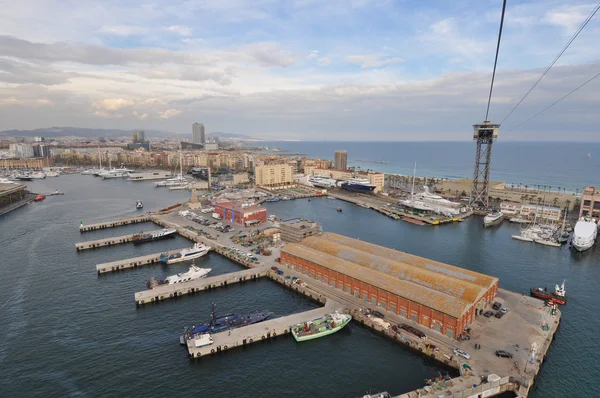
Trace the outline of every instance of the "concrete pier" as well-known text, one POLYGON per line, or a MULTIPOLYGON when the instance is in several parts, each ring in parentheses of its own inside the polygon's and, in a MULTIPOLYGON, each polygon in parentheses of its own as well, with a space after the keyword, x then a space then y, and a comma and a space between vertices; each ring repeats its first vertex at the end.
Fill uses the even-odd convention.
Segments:
POLYGON ((133 224, 151 221, 151 216, 147 214, 140 216, 123 218, 118 220, 98 223, 87 225, 81 224, 79 228, 80 232, 84 232, 115 227, 133 224))
POLYGON ((291 333, 290 326, 315 319, 331 313, 336 310, 343 312, 342 306, 333 300, 327 300, 325 306, 320 308, 290 315, 235 329, 211 335, 213 339, 214 343, 208 346, 199 347, 195 347, 193 338, 187 341, 187 346, 188 352, 191 358, 197 358, 240 347, 291 333))
MULTIPOLYGON (((96 265, 96 269, 98 274, 118 271, 128 269, 136 268, 155 263, 160 262, 160 257, 162 253, 157 253, 143 256, 110 262, 98 264, 96 265)), ((178 252, 184 249, 176 249, 174 250, 169 250, 169 252, 178 252)))
POLYGON ((136 234, 130 234, 126 235, 101 239, 77 243, 75 245, 77 251, 81 251, 91 249, 102 247, 106 247, 131 242, 133 237, 136 234))
POLYGON ((221 287, 237 283, 242 283, 246 281, 255 280, 267 275, 269 271, 269 267, 258 267, 256 268, 199 279, 187 282, 170 285, 165 285, 159 286, 154 289, 147 290, 135 293, 135 298, 136 306, 178 297, 188 294, 196 293, 210 290, 214 288, 221 287))

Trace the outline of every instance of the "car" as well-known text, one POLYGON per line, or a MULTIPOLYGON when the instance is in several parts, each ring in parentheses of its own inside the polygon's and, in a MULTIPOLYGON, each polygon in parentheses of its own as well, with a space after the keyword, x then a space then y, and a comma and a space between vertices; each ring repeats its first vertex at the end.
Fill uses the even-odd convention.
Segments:
POLYGON ((507 351, 501 350, 497 350, 495 353, 497 357, 512 358, 513 358, 513 354, 507 351))
POLYGON ((466 359, 470 359, 470 355, 465 351, 457 348, 453 350, 454 354, 455 354, 462 357, 466 359))
POLYGON ((488 318, 494 315, 495 314, 491 311, 488 311, 484 313, 484 316, 488 318))
POLYGON ((493 305, 493 309, 496 310, 500 310, 501 306, 502 308, 502 303, 500 302, 495 302, 493 305))
POLYGON ((424 339, 426 336, 424 333, 417 329, 409 325, 403 324, 399 324, 397 328, 402 329, 406 331, 415 335, 416 336, 424 339))
POLYGON ((370 312, 372 313, 371 314, 375 316, 380 318, 384 318, 384 315, 378 311, 374 310, 370 312))
POLYGON ((506 314, 509 310, 509 309, 505 307, 500 310, 503 314, 506 314))
POLYGON ((495 317, 499 319, 503 317, 504 315, 504 313, 500 311, 498 311, 495 315, 495 317))

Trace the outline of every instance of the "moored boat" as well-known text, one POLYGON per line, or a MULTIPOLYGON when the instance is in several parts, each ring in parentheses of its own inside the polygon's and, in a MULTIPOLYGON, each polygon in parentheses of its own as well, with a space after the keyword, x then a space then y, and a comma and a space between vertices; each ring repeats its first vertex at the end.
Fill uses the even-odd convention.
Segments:
POLYGON ((174 229, 165 229, 167 228, 161 230, 152 232, 145 233, 141 232, 139 234, 135 234, 132 238, 133 244, 139 244, 162 239, 174 237, 177 231, 174 229))
POLYGON ((184 249, 178 252, 174 253, 164 253, 160 255, 160 258, 163 263, 168 264, 191 260, 201 257, 207 254, 211 248, 200 243, 196 243, 193 247, 184 249))
POLYGON ((574 249, 580 252, 585 251, 589 249, 594 245, 597 234, 597 226, 596 221, 588 217, 582 217, 576 224, 574 229, 572 241, 572 245, 574 249))
POLYGON ((567 302, 567 298, 565 289, 564 285, 566 281, 563 281, 562 285, 555 285, 555 289, 554 292, 546 290, 547 288, 541 289, 543 288, 531 288, 530 291, 531 296, 545 300, 551 300, 556 303, 564 306, 567 302))
POLYGON ((501 224, 504 218, 504 214, 502 212, 494 210, 486 215, 484 218, 484 226, 486 227, 501 224))
POLYGON ((34 198, 35 203, 36 202, 43 201, 46 197, 45 195, 39 194, 34 198))
POLYGON ((339 208, 335 209, 338 211, 336 212, 342 212, 342 208, 337 207, 339 208))
POLYGON ((369 180, 365 178, 359 178, 355 177, 347 180, 340 185, 342 189, 354 192, 368 193, 372 193, 376 187, 375 185, 371 184, 369 180))
POLYGON ((207 276, 213 269, 207 268, 201 268, 196 266, 192 264, 187 272, 183 273, 179 273, 168 277, 164 280, 160 280, 154 277, 147 282, 148 289, 153 289, 159 286, 164 285, 170 285, 174 284, 187 282, 203 278, 207 276))
POLYGON ((531 238, 527 236, 519 235, 512 235, 512 239, 529 242, 534 242, 534 239, 531 238))
POLYGON ((142 202, 138 200, 136 203, 136 209, 143 209, 143 204, 142 202))
POLYGON ((314 320, 298 324, 291 326, 292 334, 297 342, 306 341, 326 336, 334 333, 342 329, 351 321, 352 317, 347 314, 341 314, 336 311, 336 312, 314 320))

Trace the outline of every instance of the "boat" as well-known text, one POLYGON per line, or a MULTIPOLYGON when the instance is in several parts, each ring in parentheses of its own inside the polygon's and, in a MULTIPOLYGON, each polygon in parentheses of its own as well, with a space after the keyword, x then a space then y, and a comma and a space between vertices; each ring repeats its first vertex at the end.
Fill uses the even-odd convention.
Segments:
POLYGON ((124 178, 128 176, 130 171, 127 169, 113 169, 109 170, 106 170, 100 173, 99 174, 98 176, 104 179, 124 178))
POLYGON ((342 208, 337 207, 339 208, 335 209, 339 212, 342 212, 342 208))
POLYGON ((280 198, 278 197, 271 197, 267 199, 266 198, 265 202, 276 202, 280 201, 280 198))
POLYGON ((434 208, 428 205, 421 200, 416 199, 414 189, 415 189, 416 171, 416 162, 415 160, 413 170, 413 175, 411 187, 411 195, 409 199, 400 200, 397 204, 409 209, 413 209, 421 211, 434 211, 434 208))
POLYGON ((484 218, 484 227, 486 227, 500 224, 503 220, 505 215, 501 212, 496 210, 493 210, 493 211, 487 214, 484 218))
POLYGON ((19 174, 15 176, 16 179, 20 181, 31 181, 34 179, 28 174, 19 174))
POLYGON ((46 197, 45 195, 39 194, 33 199, 36 202, 43 201, 46 197))
POLYGON ((270 317, 273 313, 266 310, 252 312, 247 315, 243 315, 238 313, 230 313, 223 315, 218 315, 216 312, 216 305, 213 303, 209 322, 196 326, 184 327, 184 331, 180 338, 180 344, 185 345, 187 340, 197 338, 201 335, 220 332, 225 330, 238 328, 261 322, 270 317))
POLYGON ((547 239, 539 238, 537 239, 533 239, 534 242, 540 244, 547 246, 554 247, 561 247, 561 244, 547 239))
POLYGON ((371 193, 375 190, 376 186, 371 184, 369 180, 365 178, 353 177, 346 181, 341 183, 341 188, 348 191, 366 193, 371 193))
POLYGON ((522 235, 512 235, 512 239, 529 242, 534 242, 534 239, 530 237, 522 235))
POLYGON ((160 258, 163 263, 168 264, 191 260, 201 257, 207 254, 211 248, 202 244, 196 243, 193 247, 184 249, 178 252, 174 253, 164 253, 160 255, 160 258))
POLYGON ((423 186, 423 192, 414 194, 413 200, 426 206, 433 209, 436 212, 454 216, 460 214, 461 203, 453 202, 438 195, 431 193, 428 186, 423 186))
POLYGON ((337 198, 334 196, 327 196, 328 199, 332 200, 336 200, 337 198))
POLYGON ((567 301, 566 291, 564 286, 565 282, 564 280, 561 286, 555 284, 555 288, 554 292, 548 291, 547 288, 541 289, 543 288, 531 288, 530 291, 531 296, 534 297, 539 298, 543 300, 551 300, 556 303, 562 305, 566 305, 567 301))
POLYGON ((168 238, 173 238, 177 231, 174 229, 165 229, 160 230, 146 233, 141 232, 138 234, 133 235, 132 240, 135 245, 140 244, 157 240, 168 238))
POLYGON ((28 175, 33 179, 44 179, 46 178, 46 174, 42 172, 35 172, 37 173, 32 173, 28 175))
POLYGON ((575 250, 581 252, 585 251, 589 249, 594 245, 597 234, 597 225, 595 220, 588 217, 581 217, 577 222, 573 231, 572 246, 575 250))
POLYGON ((187 186, 191 181, 183 175, 182 167, 183 161, 182 152, 180 149, 179 154, 179 160, 180 172, 177 176, 161 181, 155 183, 156 187, 164 187, 183 186, 187 186))
POLYGON ((564 214, 563 221, 561 227, 556 233, 556 241, 559 243, 565 243, 569 240, 570 236, 570 233, 566 231, 566 223, 567 209, 564 210, 564 214))
POLYGON ((51 170, 45 173, 46 175, 46 177, 58 177, 60 174, 58 172, 51 170))
POLYGON ((347 314, 341 314, 336 311, 336 312, 314 320, 298 324, 291 326, 292 334, 297 342, 306 341, 326 336, 334 333, 340 330, 344 327, 351 321, 352 317, 347 314))
POLYGON ((143 181, 161 179, 166 179, 172 177, 172 173, 167 171, 151 171, 149 172, 133 172, 129 173, 126 179, 128 181, 143 181))
POLYGON ((509 218, 509 222, 513 223, 524 224, 529 224, 532 222, 530 221, 519 217, 509 218))
POLYGON ((143 204, 142 202, 138 200, 136 203, 136 209, 143 209, 143 204))
POLYGON ((168 277, 164 280, 159 280, 154 277, 147 282, 148 289, 153 289, 159 286, 164 285, 170 285, 187 282, 203 278, 207 276, 213 269, 207 268, 201 268, 196 266, 192 264, 187 272, 183 273, 179 273, 168 277))
POLYGON ((7 178, 1 177, 0 178, 0 184, 15 184, 15 182, 7 178))
POLYGON ((336 180, 326 176, 313 175, 308 178, 308 181, 312 186, 322 188, 332 188, 336 187, 337 182, 336 180))

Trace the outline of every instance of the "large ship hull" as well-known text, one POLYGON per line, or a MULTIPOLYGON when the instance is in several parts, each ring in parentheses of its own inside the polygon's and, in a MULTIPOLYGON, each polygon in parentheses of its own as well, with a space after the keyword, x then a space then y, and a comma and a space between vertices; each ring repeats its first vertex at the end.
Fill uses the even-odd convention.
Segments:
POLYGON ((261 322, 270 317, 273 313, 265 310, 252 313, 245 316, 235 313, 218 316, 216 318, 211 324, 204 324, 196 327, 186 328, 184 332, 180 337, 180 342, 182 345, 186 345, 186 340, 192 335, 199 333, 215 333, 230 329, 233 329, 261 322))
POLYGON ((562 305, 566 305, 568 299, 564 296, 559 296, 553 293, 554 292, 549 292, 540 288, 531 288, 530 291, 530 296, 545 300, 549 300, 551 299, 558 304, 562 305))
POLYGON ((154 241, 171 238, 174 238, 176 232, 172 232, 170 233, 166 233, 161 235, 155 236, 145 237, 139 238, 133 241, 134 245, 136 245, 154 241))
POLYGON ((504 216, 502 216, 495 218, 488 218, 487 215, 484 219, 484 227, 488 227, 500 224, 503 222, 504 218, 504 216), (487 221, 486 219, 487 217, 487 221))
POLYGON ((576 251, 581 252, 588 250, 594 245, 595 241, 593 240, 590 242, 588 242, 584 244, 578 244, 574 242, 572 242, 572 246, 576 251))
POLYGON ((375 186, 362 185, 358 184, 354 184, 342 183, 341 186, 342 189, 354 192, 368 193, 372 193, 374 191, 375 187, 375 186))

